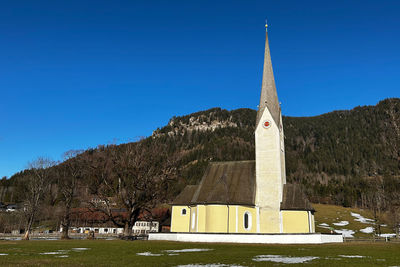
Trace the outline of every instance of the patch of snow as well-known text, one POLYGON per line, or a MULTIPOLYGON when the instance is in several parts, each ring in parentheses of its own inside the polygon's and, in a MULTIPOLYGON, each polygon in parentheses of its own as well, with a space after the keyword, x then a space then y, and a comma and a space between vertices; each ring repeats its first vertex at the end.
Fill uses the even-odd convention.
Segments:
POLYGON ((173 250, 164 250, 165 252, 170 253, 174 253, 195 252, 199 252, 210 251, 214 249, 201 249, 195 248, 193 249, 189 249, 173 250))
POLYGON ((298 263, 302 263, 314 260, 314 259, 318 259, 320 257, 314 257, 310 256, 304 257, 293 257, 277 255, 259 255, 255 257, 254 256, 253 261, 255 261, 259 262, 266 261, 280 263, 293 264, 298 263))
POLYGON ((136 253, 137 255, 142 256, 160 256, 163 254, 154 254, 150 252, 144 252, 140 253, 136 253))
POLYGON ((54 252, 48 252, 38 253, 41 255, 53 255, 62 254, 66 254, 63 252, 58 251, 54 252))
POLYGON ((0 256, 7 256, 9 254, 4 253, 0 253, 0 256))
POLYGON ((168 254, 168 256, 174 256, 179 255, 181 254, 175 253, 170 253, 172 254, 168 254))
POLYGON ((72 250, 77 251, 81 251, 90 250, 90 248, 72 248, 72 250))
POLYGON ((357 255, 337 255, 344 258, 365 258, 365 256, 357 255))
POLYGON ((387 224, 381 224, 382 227, 387 227, 387 224))
POLYGON ((394 237, 397 235, 394 233, 390 233, 392 234, 381 234, 378 236, 383 237, 394 237))
POLYGON ((337 233, 339 233, 343 235, 343 237, 354 237, 353 234, 356 233, 352 230, 345 229, 341 229, 339 230, 333 230, 337 233))
POLYGON ((351 216, 355 217, 356 219, 353 220, 358 221, 362 223, 371 223, 375 221, 372 219, 366 218, 361 215, 360 214, 351 212, 351 216))
POLYGON ((336 226, 345 226, 349 224, 349 222, 347 221, 341 221, 337 223, 332 223, 336 226))
POLYGON ((326 227, 330 226, 326 223, 322 223, 318 225, 321 226, 328 226, 326 227))
POLYGON ((374 229, 373 227, 367 227, 359 230, 361 231, 359 232, 368 233, 373 233, 374 229))
POLYGON ((66 255, 59 255, 61 256, 57 256, 55 257, 62 258, 66 258, 70 256, 66 255))

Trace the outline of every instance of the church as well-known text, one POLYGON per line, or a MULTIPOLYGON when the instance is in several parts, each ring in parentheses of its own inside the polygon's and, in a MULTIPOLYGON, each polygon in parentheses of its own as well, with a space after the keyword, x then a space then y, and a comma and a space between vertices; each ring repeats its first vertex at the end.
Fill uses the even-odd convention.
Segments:
POLYGON ((186 186, 173 202, 172 207, 171 232, 180 233, 235 233, 246 234, 313 233, 315 232, 314 219, 314 210, 298 185, 286 183, 284 139, 284 135, 280 104, 278 100, 271 60, 269 47, 267 25, 266 26, 266 37, 262 84, 260 102, 258 108, 255 132, 255 160, 249 161, 217 162, 210 162, 199 184, 186 186))

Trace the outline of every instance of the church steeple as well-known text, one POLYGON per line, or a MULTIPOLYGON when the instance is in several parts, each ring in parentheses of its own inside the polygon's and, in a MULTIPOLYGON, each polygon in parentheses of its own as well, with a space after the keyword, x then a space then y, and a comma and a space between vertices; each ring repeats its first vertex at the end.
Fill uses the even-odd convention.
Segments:
POLYGON ((273 119, 275 123, 279 128, 280 124, 280 106, 278 100, 275 82, 273 72, 268 39, 268 33, 267 29, 268 25, 266 23, 266 39, 265 46, 264 63, 263 72, 262 87, 259 107, 258 108, 256 127, 257 127, 263 114, 265 109, 267 108, 271 114, 273 119))

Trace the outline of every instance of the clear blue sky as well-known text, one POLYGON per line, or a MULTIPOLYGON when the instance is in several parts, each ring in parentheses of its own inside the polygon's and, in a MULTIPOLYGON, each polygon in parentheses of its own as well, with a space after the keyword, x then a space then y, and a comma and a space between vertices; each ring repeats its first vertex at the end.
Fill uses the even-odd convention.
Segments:
POLYGON ((384 98, 400 96, 400 1, 258 1, 254 0, 232 1, 154 1, 150 0, 142 1, 53 1, 10 1, 1 2, 0 12, 0 177, 10 175, 25 168, 28 162, 43 155, 60 161, 62 152, 72 149, 84 149, 102 144, 126 142, 141 136, 149 136, 156 127, 163 127, 173 115, 183 115, 213 107, 221 107, 229 110, 243 107, 256 109, 259 100, 264 48, 264 20, 268 17, 270 46, 278 92, 284 115, 295 116, 312 116, 339 109, 350 109, 359 105, 374 105, 384 98))

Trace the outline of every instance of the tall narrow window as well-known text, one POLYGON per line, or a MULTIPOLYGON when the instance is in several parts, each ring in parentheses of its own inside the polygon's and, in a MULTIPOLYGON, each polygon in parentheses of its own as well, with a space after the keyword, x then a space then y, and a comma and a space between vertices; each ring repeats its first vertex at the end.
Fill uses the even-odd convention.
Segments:
POLYGON ((250 230, 252 226, 252 220, 251 213, 247 211, 244 214, 243 221, 243 225, 245 230, 250 230))
POLYGON ((182 209, 181 213, 182 215, 186 215, 186 209, 182 209))
POLYGON ((192 218, 192 229, 196 228, 195 227, 196 217, 196 213, 193 213, 192 218))

